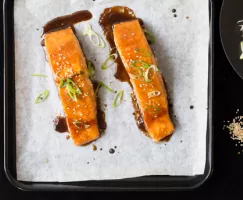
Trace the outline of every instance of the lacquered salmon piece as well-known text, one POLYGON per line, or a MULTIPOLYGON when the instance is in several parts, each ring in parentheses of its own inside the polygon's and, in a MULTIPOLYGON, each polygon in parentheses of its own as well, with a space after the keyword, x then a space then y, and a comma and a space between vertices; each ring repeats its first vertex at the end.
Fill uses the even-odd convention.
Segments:
POLYGON ((92 83, 88 77, 86 62, 78 41, 71 28, 65 29, 45 34, 45 43, 48 59, 53 72, 55 81, 58 88, 60 98, 65 114, 70 135, 75 145, 81 145, 86 144, 98 138, 99 136, 99 130, 97 124, 97 116, 96 99, 92 83), (69 93, 75 90, 76 92, 74 96, 69 93), (68 83, 71 88, 68 88, 68 83))
POLYGON ((68 28, 57 31, 48 33, 45 36, 45 44, 47 52, 48 60, 52 68, 53 73, 55 81, 59 81, 61 77, 62 78, 64 79, 80 73, 86 64, 84 66, 85 60, 85 58, 81 49, 80 46, 79 42, 74 34, 72 29, 70 27, 68 28))
POLYGON ((144 74, 149 66, 153 65, 157 66, 157 62, 153 54, 138 20, 132 20, 114 25, 113 31, 115 43, 120 56, 127 71, 129 75, 131 83, 139 105, 141 113, 142 113, 146 129, 149 135, 153 140, 157 142, 166 137, 170 135, 174 132, 174 127, 169 115, 168 105, 167 98, 166 90, 163 82, 161 72, 153 70, 149 70, 149 76, 150 82, 145 82, 144 74), (145 63, 146 67, 142 67, 143 63, 145 63))

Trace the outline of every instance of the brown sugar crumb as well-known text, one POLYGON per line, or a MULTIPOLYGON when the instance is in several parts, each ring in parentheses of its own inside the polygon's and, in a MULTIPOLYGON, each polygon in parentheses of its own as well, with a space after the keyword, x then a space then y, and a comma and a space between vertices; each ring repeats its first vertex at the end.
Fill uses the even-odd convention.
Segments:
POLYGON ((95 145, 93 145, 93 151, 96 151, 97 150, 97 146, 95 145))
POLYGON ((229 130, 229 134, 230 134, 232 139, 235 140, 236 140, 240 143, 243 143, 243 116, 237 116, 231 121, 233 122, 226 121, 230 124, 224 126, 223 129, 227 128, 229 130))
POLYGON ((186 16, 186 19, 189 19, 189 16, 186 16))

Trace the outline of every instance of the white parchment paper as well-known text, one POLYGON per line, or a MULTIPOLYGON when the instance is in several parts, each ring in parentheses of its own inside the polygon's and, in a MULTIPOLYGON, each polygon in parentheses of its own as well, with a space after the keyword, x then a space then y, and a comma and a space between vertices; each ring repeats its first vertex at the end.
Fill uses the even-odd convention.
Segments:
POLYGON ((16 0, 14 5, 15 23, 16 103, 17 137, 17 179, 25 181, 73 181, 111 179, 117 179, 147 175, 194 175, 203 173, 205 167, 207 104, 209 24, 208 0, 155 0, 151 1, 145 0, 99 0, 93 1, 89 0, 16 0), (84 27, 84 22, 75 26, 78 38, 81 42, 83 50, 87 58, 93 60, 97 69, 96 78, 106 83, 112 82, 109 86, 114 89, 125 89, 124 102, 114 110, 111 105, 114 95, 102 89, 100 91, 102 105, 107 104, 106 112, 107 129, 104 135, 98 140, 92 143, 97 146, 98 150, 93 152, 92 145, 81 147, 74 146, 72 140, 66 140, 65 135, 55 132, 52 122, 56 115, 63 113, 56 88, 53 81, 50 67, 46 61, 43 49, 40 45, 40 37, 43 25, 48 21, 58 16, 69 14, 78 10, 89 9, 94 16, 89 22, 95 31, 104 36, 98 22, 99 16, 105 7, 121 5, 127 6, 134 10, 137 16, 143 19, 147 28, 155 34, 157 41, 153 48, 158 59, 159 66, 167 83, 174 110, 174 120, 176 127, 175 132, 169 142, 155 143, 140 132, 137 127, 132 114, 133 109, 129 94, 131 90, 128 84, 117 81, 114 77, 115 67, 105 71, 100 70, 101 63, 109 53, 109 45, 104 49, 94 48, 88 39, 81 35, 84 27), (34 104, 35 96, 46 89, 50 89, 50 95, 46 101, 38 105, 34 104), (32 77, 32 73, 40 73, 48 75, 48 78, 32 77), (109 149, 117 146, 114 154, 109 154, 109 149), (177 10, 177 18, 173 17, 172 8, 177 10), (192 104, 195 109, 189 109, 192 104))

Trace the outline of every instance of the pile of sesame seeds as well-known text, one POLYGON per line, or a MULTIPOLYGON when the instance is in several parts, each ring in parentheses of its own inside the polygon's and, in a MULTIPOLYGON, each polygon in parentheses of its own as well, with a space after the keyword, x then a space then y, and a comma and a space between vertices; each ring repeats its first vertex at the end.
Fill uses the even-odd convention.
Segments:
MULTIPOLYGON (((233 122, 228 121, 229 124, 224 126, 224 130, 226 127, 229 131, 229 133, 232 139, 237 141, 241 143, 243 143, 243 116, 237 116, 231 121, 233 122)), ((240 111, 238 110, 237 110, 236 114, 240 111)))

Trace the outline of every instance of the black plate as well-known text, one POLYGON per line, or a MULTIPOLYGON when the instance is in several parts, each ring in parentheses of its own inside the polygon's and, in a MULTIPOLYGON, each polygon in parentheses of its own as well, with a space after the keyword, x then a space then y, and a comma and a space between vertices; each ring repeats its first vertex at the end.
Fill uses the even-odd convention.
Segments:
POLYGON ((210 12, 211 40, 209 47, 209 58, 208 101, 208 115, 206 155, 206 163, 204 175, 190 176, 149 176, 134 178, 119 180, 95 181, 65 182, 67 183, 59 182, 28 182, 18 181, 16 178, 16 133, 15 102, 15 83, 14 76, 15 72, 14 55, 14 12, 13 10, 14 0, 5 0, 4 3, 4 166, 6 175, 11 183, 16 187, 23 190, 30 190, 49 191, 54 190, 81 191, 128 190, 185 190, 194 189, 200 186, 210 177, 212 170, 212 140, 213 124, 212 120, 213 110, 212 106, 213 92, 213 83, 212 79, 213 75, 213 39, 212 35, 213 27, 213 6, 210 0, 210 12))
MULTIPOLYGON (((240 77, 243 79, 243 60, 240 60, 241 50, 240 46, 240 42, 243 41, 243 32, 239 31, 241 27, 236 23, 240 20, 243 20, 243 1, 241 0, 224 0, 221 11, 220 22, 220 26, 221 40, 227 57, 233 67, 240 77)), ((243 25, 243 21, 239 24, 243 25)))

